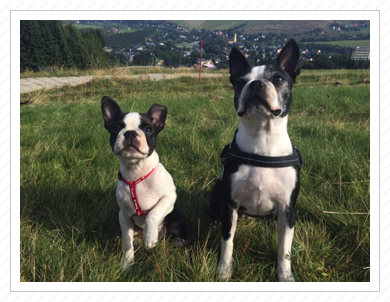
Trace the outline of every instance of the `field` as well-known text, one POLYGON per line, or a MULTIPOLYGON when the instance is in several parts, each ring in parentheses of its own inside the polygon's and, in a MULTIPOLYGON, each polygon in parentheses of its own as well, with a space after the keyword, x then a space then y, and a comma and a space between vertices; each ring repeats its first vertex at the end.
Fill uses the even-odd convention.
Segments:
MULTIPOLYGON (((96 79, 90 83, 75 87, 66 86, 53 90, 44 90, 21 95, 21 101, 30 99, 30 105, 20 107, 20 168, 21 199, 20 226, 20 280, 26 282, 51 281, 59 282, 82 281, 200 281, 217 281, 216 270, 220 249, 220 229, 210 228, 209 198, 215 180, 219 177, 220 165, 219 155, 224 145, 231 141, 237 125, 237 119, 233 105, 232 90, 227 78, 197 80, 187 77, 156 82, 127 80, 118 78, 96 79), (141 233, 135 240, 135 267, 128 277, 120 272, 122 249, 115 193, 118 162, 110 148, 100 109, 100 100, 106 94, 117 101, 125 111, 146 112, 154 102, 168 106, 167 124, 157 139, 157 150, 161 161, 174 179, 178 194, 178 202, 186 215, 189 232, 188 245, 183 249, 176 248, 169 239, 161 239, 154 249, 145 250, 141 233)), ((301 174, 301 191, 297 203, 298 219, 293 243, 292 260, 293 274, 298 282, 370 282, 370 119, 369 84, 369 70, 331 70, 326 71, 303 71, 297 80, 293 93, 294 97, 289 116, 289 134, 292 141, 301 151, 305 162, 301 174), (342 83, 339 87, 334 86, 335 81, 342 83)), ((235 240, 234 253, 235 267, 230 281, 276 281, 276 266, 277 236, 274 222, 261 219, 239 219, 235 240)))
MULTIPOLYGON (((282 33, 290 35, 303 34, 306 32, 311 31, 315 28, 319 27, 330 32, 329 25, 335 21, 329 20, 258 20, 248 20, 244 21, 236 20, 186 20, 176 21, 176 23, 184 25, 191 29, 193 28, 198 29, 208 29, 225 30, 245 24, 244 29, 245 34, 258 34, 259 32, 263 34, 273 33, 278 35, 282 33)), ((349 23, 352 21, 344 21, 340 20, 339 23, 349 23)))
POLYGON ((184 21, 184 25, 185 23, 191 30, 194 26, 197 29, 209 29, 222 30, 226 30, 240 25, 244 23, 247 24, 242 28, 245 29, 249 28, 257 24, 259 21, 254 20, 244 21, 219 20, 206 20, 201 23, 198 21, 184 21))
POLYGON ((370 46, 370 40, 346 40, 344 41, 340 41, 322 42, 305 42, 308 43, 322 44, 329 45, 337 45, 343 47, 347 47, 366 46, 370 46))
POLYGON ((97 25, 79 24, 72 24, 78 29, 102 29, 105 27, 103 26, 97 25))
MULTIPOLYGON (((104 26, 100 25, 90 24, 72 24, 78 29, 104 29, 104 26)), ((124 28, 120 28, 115 25, 112 27, 114 27, 120 30, 119 31, 127 33, 134 32, 138 31, 137 30, 124 28)))

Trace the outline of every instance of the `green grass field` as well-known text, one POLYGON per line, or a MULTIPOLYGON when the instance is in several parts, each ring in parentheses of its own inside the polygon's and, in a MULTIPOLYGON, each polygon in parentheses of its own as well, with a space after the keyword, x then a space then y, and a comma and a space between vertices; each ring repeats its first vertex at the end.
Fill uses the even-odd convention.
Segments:
MULTIPOLYGON (((78 29, 104 29, 104 26, 100 25, 90 24, 72 24, 78 29)), ((130 29, 130 30, 126 28, 121 28, 117 27, 114 25, 113 27, 117 28, 122 32, 128 33, 132 32, 136 32, 138 30, 130 29)))
MULTIPOLYGON (((200 83, 195 79, 184 77, 178 79, 155 82, 125 80, 120 78, 98 79, 81 86, 39 91, 21 95, 21 101, 30 100, 32 104, 20 107, 20 168, 21 197, 20 228, 20 280, 25 282, 44 281, 68 282, 73 281, 217 281, 216 270, 220 249, 220 229, 210 228, 209 213, 209 200, 211 191, 220 170, 219 155, 224 145, 231 141, 237 125, 237 119, 233 105, 233 92, 227 78, 205 79, 200 83), (109 133, 104 129, 99 102, 104 94, 114 98, 125 111, 146 112, 154 102, 168 106, 168 116, 165 128, 159 135, 156 149, 162 162, 174 179, 178 194, 178 203, 186 214, 189 233, 188 245, 183 249, 176 248, 169 239, 161 239, 154 249, 145 250, 141 233, 135 240, 135 267, 128 277, 120 272, 122 249, 115 192, 119 164, 108 143, 109 133)), ((290 112, 288 130, 292 141, 302 152, 305 163, 301 172, 301 191, 297 203, 298 219, 293 243, 292 260, 293 273, 297 281, 332 282, 370 281, 370 104, 369 85, 362 82, 369 79, 369 71, 355 70, 341 71, 303 71, 293 91, 294 98, 290 112), (336 81, 342 83, 340 87, 333 86, 336 81)), ((235 238, 234 253, 235 267, 230 281, 276 281, 277 235, 274 223, 261 219, 239 220, 235 238)))
POLYGON ((343 47, 349 47, 366 46, 370 46, 370 40, 346 40, 344 41, 340 41, 322 42, 305 42, 308 43, 322 44, 329 45, 337 45, 343 47))
POLYGON ((78 29, 103 29, 104 27, 105 26, 98 25, 80 24, 72 24, 78 29))

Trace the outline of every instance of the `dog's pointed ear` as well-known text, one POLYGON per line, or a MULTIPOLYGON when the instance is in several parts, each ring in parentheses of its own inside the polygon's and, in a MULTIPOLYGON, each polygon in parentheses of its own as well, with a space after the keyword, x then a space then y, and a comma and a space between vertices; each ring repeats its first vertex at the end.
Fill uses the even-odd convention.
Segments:
POLYGON ((122 112, 119 106, 114 100, 107 96, 104 96, 101 101, 101 109, 104 121, 104 125, 107 130, 109 131, 112 124, 122 113, 122 112))
POLYGON ((235 82, 239 77, 240 77, 246 74, 250 71, 252 67, 243 54, 235 47, 233 47, 230 53, 229 57, 229 61, 230 81, 233 86, 235 82))
POLYGON ((165 125, 165 121, 167 116, 167 107, 162 105, 157 104, 153 104, 149 110, 148 110, 147 114, 150 118, 157 129, 158 131, 159 132, 164 129, 165 125))
POLYGON ((276 64, 283 68, 287 74, 291 75, 290 76, 293 80, 295 83, 295 79, 300 73, 300 65, 299 67, 300 59, 300 51, 299 47, 294 39, 291 39, 287 41, 287 42, 280 53, 277 59, 276 64))

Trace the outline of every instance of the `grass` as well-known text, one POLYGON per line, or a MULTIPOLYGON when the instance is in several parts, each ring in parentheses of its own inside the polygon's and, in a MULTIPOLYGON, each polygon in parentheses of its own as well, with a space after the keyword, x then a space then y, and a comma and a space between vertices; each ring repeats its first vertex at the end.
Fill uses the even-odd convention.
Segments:
POLYGON ((87 24, 72 24, 78 29, 102 29, 105 27, 100 25, 87 24))
POLYGON ((370 46, 370 40, 346 40, 342 41, 338 41, 320 42, 304 42, 307 43, 321 44, 328 45, 337 45, 343 47, 353 47, 362 46, 360 47, 370 46))
MULTIPOLYGON (((20 279, 25 282, 50 281, 64 282, 77 281, 217 281, 216 270, 220 249, 220 229, 210 227, 209 214, 209 200, 211 191, 220 170, 219 154, 226 143, 230 142, 237 126, 237 119, 234 111, 231 87, 226 78, 204 79, 199 83, 188 76, 177 79, 156 82, 127 80, 119 78, 99 79, 76 87, 66 86, 53 90, 44 90, 21 95, 22 99, 32 100, 31 105, 21 106, 21 151, 20 166, 21 198, 20 279), (122 250, 115 193, 118 162, 110 149, 100 110, 100 98, 105 95, 115 98, 125 111, 146 112, 154 102, 167 105, 168 113, 166 128, 158 135, 157 150, 161 161, 174 179, 178 194, 178 202, 186 215, 189 232, 188 246, 178 250, 170 240, 161 239, 155 248, 146 251, 140 234, 135 240, 135 252, 136 266, 129 276, 119 273, 122 250)), ((301 190, 297 204, 298 215, 292 253, 293 272, 298 282, 333 282, 370 281, 370 184, 369 143, 370 139, 369 100, 369 85, 361 83, 369 77, 369 71, 303 71, 294 89, 294 98, 289 117, 289 133, 292 141, 302 152, 305 162, 301 174, 301 190), (339 88, 333 85, 336 81, 343 83, 339 88)), ((275 281, 277 236, 274 222, 259 219, 239 220, 234 245, 235 268, 230 281, 275 281)))

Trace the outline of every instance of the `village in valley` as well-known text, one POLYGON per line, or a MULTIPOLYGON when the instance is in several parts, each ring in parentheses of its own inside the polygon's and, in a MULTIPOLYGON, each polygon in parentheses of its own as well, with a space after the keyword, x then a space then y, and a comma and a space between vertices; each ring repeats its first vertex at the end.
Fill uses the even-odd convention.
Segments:
POLYGON ((245 30, 240 24, 224 30, 200 28, 192 28, 174 21, 67 21, 74 22, 76 26, 101 26, 106 41, 104 49, 112 61, 120 65, 141 65, 180 68, 180 67, 197 68, 201 65, 206 68, 227 68, 227 60, 232 47, 238 48, 253 65, 259 65, 273 61, 289 38, 295 38, 300 45, 303 64, 312 62, 321 56, 330 59, 334 54, 344 59, 369 60, 369 48, 367 39, 369 44, 369 21, 350 21, 346 24, 339 21, 330 22, 327 28, 316 27, 309 31, 290 34, 279 31, 271 32, 267 30, 261 33, 261 27, 257 32, 245 30), (200 62, 201 42, 203 40, 202 57, 202 62, 200 62), (135 40, 133 36, 137 33, 138 37, 135 40))

